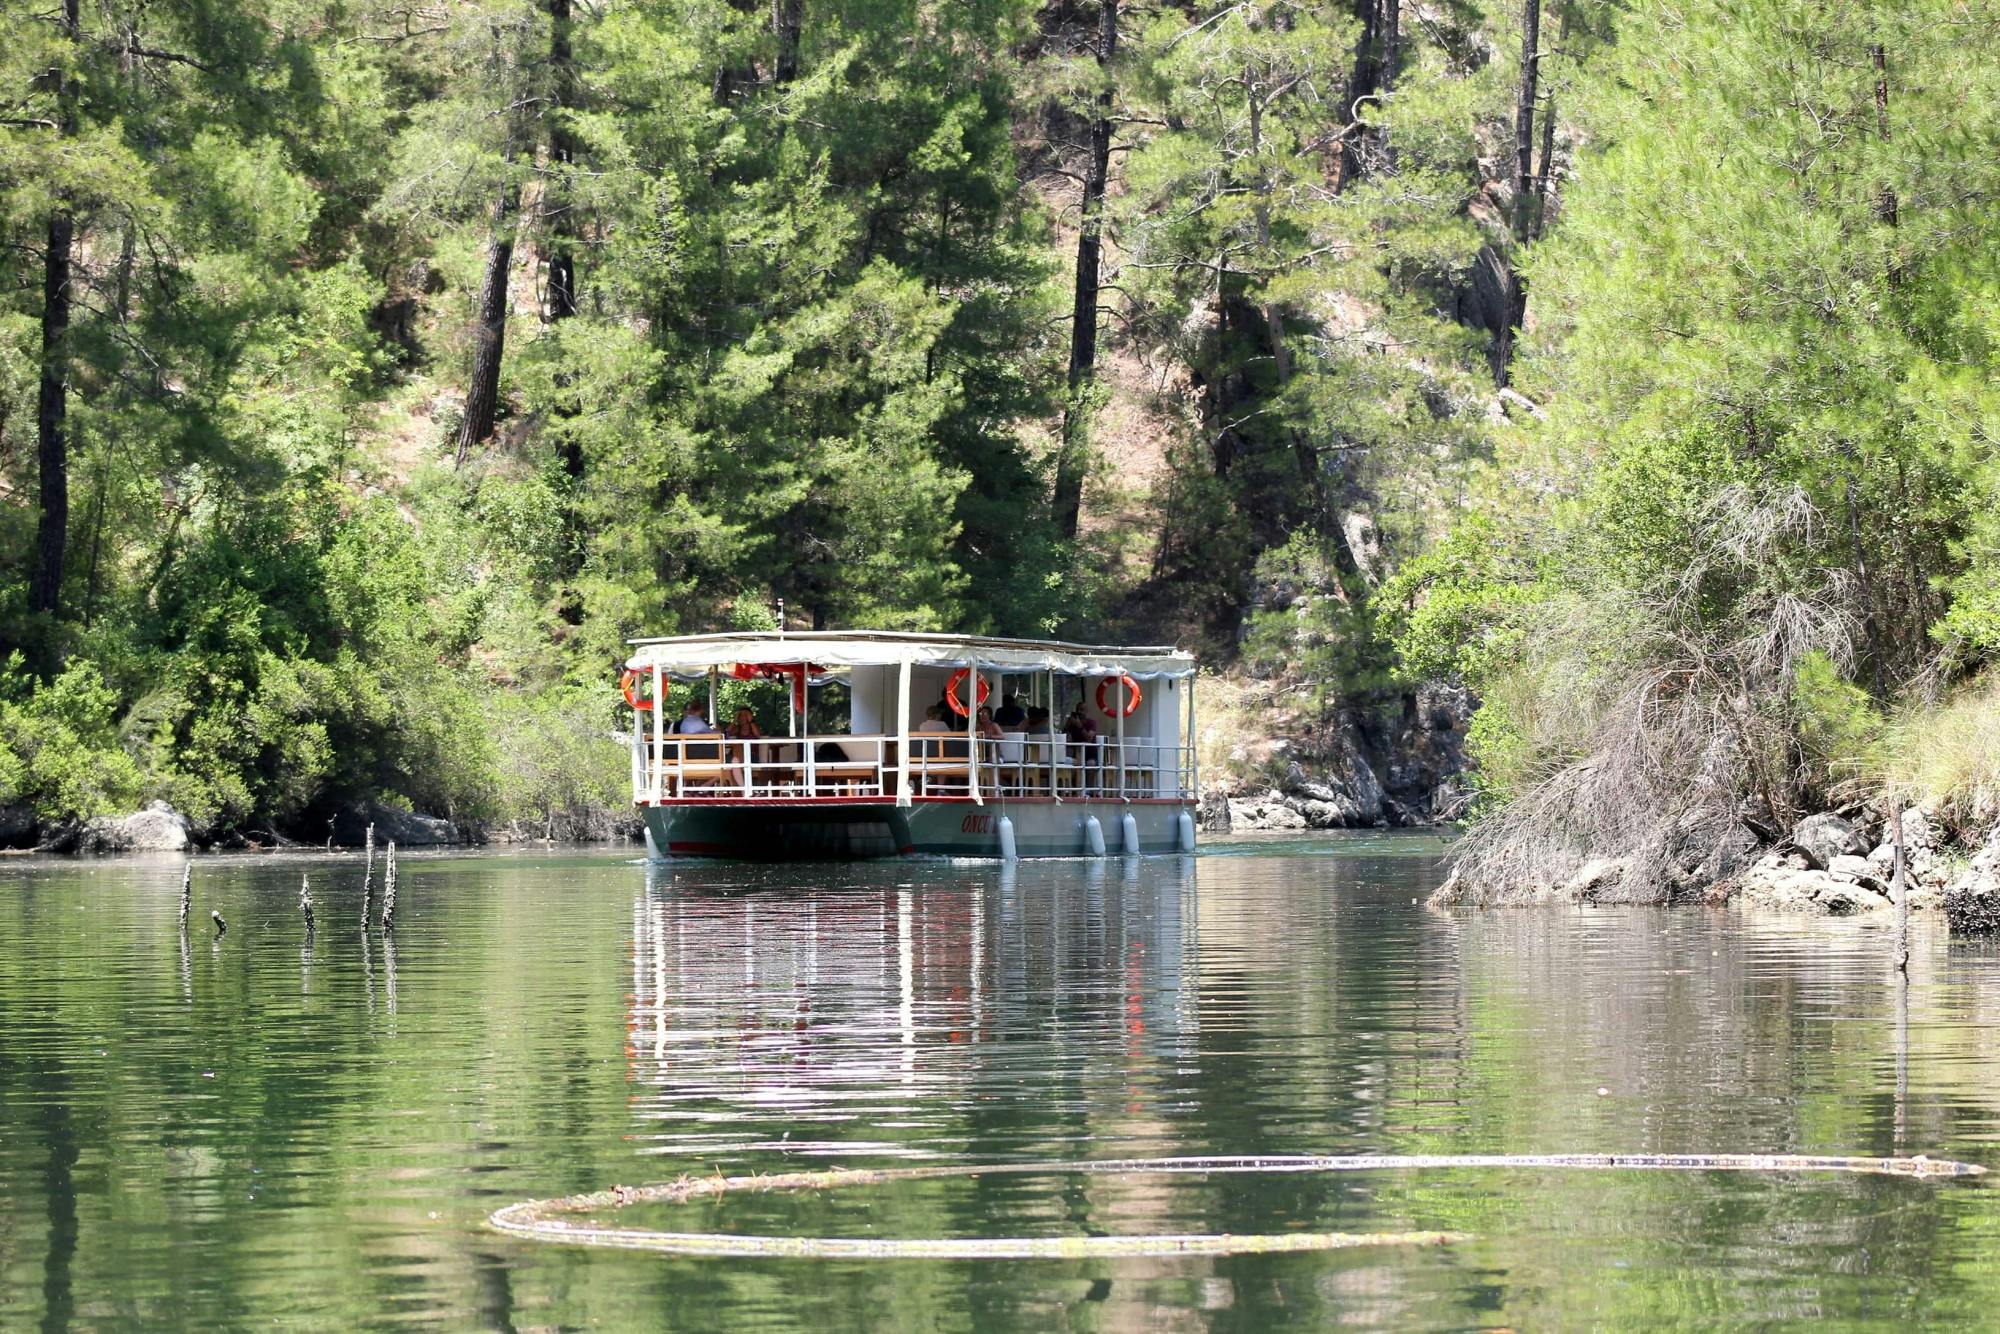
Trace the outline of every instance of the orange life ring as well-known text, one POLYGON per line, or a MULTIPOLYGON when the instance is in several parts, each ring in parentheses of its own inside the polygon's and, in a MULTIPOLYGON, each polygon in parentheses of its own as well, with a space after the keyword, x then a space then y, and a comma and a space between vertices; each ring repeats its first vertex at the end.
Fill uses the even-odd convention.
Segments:
MULTIPOLYGON (((970 668, 961 668, 950 677, 946 688, 945 697, 946 704, 953 712, 962 717, 967 716, 968 710, 959 698, 959 689, 971 672, 970 668)), ((983 676, 978 682, 976 697, 978 705, 985 705, 990 693, 990 688, 983 676)))
POLYGON ((650 699, 643 699, 635 693, 635 688, 642 680, 650 682, 650 675, 631 669, 623 671, 620 681, 620 687, 626 702, 636 711, 651 711, 654 707, 654 702, 650 699))
POLYGON ((1099 711, 1110 717, 1128 717, 1138 708, 1143 696, 1138 682, 1128 674, 1121 674, 1118 678, 1102 678, 1097 688, 1096 698, 1099 711), (1116 679, 1129 693, 1129 701, 1121 712, 1107 705, 1107 689, 1116 679))

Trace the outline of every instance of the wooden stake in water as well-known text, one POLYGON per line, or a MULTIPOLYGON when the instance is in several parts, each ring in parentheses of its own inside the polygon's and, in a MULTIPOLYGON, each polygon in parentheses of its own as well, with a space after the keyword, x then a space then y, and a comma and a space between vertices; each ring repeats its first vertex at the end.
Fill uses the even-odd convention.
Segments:
POLYGON ((190 862, 184 869, 178 912, 178 925, 180 933, 184 936, 187 934, 191 907, 191 881, 192 867, 190 862))
POLYGON ((397 881, 396 850, 392 839, 387 846, 385 864, 385 887, 381 921, 381 927, 386 932, 392 930, 395 910, 397 881))
POLYGON ((364 938, 367 932, 372 895, 371 886, 374 855, 374 826, 372 822, 367 825, 364 840, 364 873, 361 902, 361 916, 364 938))
POLYGON ((1899 972, 1907 973, 1909 957, 1909 895, 1901 809, 1898 805, 1891 808, 1892 869, 1891 886, 1897 917, 1893 953, 1895 965, 1899 972))
POLYGON ((300 905, 308 938, 315 933, 314 905, 309 884, 309 875, 302 875, 300 905))

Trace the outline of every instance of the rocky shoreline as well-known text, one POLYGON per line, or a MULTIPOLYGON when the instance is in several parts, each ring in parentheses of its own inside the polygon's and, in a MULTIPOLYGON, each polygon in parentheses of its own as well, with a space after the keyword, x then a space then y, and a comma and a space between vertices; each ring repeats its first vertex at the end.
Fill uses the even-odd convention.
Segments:
MULTIPOLYGON (((1896 832, 1884 811, 1865 811, 1825 812, 1805 817, 1781 838, 1766 841, 1744 827, 1741 846, 1731 849, 1729 874, 1705 884, 1676 884, 1635 894, 1630 865, 1616 858, 1593 858, 1559 882, 1481 890, 1453 876, 1431 897, 1434 907, 1699 903, 1824 916, 1861 916, 1893 909, 1896 832)), ((1911 911, 1943 913, 1955 934, 2000 930, 2000 824, 1974 840, 1955 836, 1930 808, 1912 807, 1900 812, 1901 842, 1911 911)))
POLYGON ((609 811, 560 812, 539 821, 516 821, 493 826, 457 822, 377 802, 359 802, 340 808, 327 823, 327 837, 316 841, 294 838, 270 829, 244 828, 205 833, 166 802, 156 801, 131 814, 42 823, 20 808, 0 808, 0 851, 62 855, 271 851, 306 848, 361 848, 372 825, 376 842, 411 849, 539 842, 594 843, 638 839, 643 831, 638 821, 609 811))

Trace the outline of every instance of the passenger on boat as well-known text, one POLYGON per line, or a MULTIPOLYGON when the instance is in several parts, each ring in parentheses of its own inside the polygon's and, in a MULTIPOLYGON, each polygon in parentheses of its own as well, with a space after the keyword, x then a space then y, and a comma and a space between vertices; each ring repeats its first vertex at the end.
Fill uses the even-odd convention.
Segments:
POLYGON ((1080 699, 1064 722, 1063 730, 1066 740, 1073 743, 1088 744, 1097 742, 1098 736, 1096 725, 1088 716, 1083 703, 1080 699))
MULTIPOLYGON (((728 786, 733 789, 744 786, 745 773, 739 762, 762 763, 767 756, 753 755, 751 746, 726 747, 727 756, 731 762, 726 768, 728 786)), ((764 738, 758 726, 752 709, 744 705, 736 710, 734 722, 724 732, 728 738, 747 742, 764 738)))
POLYGON ((975 729, 979 737, 998 741, 1002 736, 1003 729, 998 725, 993 710, 987 706, 980 706, 977 712, 975 729))
POLYGON ((916 730, 921 733, 948 733, 956 730, 944 720, 945 708, 940 704, 927 707, 925 720, 916 730))
POLYGON ((993 720, 1001 730, 1005 731, 1021 729, 1028 719, 1028 714, 1021 704, 1020 697, 1015 694, 1009 694, 1004 697, 1002 705, 993 715, 993 720))
POLYGON ((1095 723, 1087 715, 1083 701, 1079 700, 1064 722, 1063 731, 1066 740, 1073 749, 1078 760, 1086 771, 1082 781, 1087 792, 1097 785, 1096 771, 1101 768, 1101 751, 1095 723))
POLYGON ((713 734, 716 730, 707 718, 701 701, 697 698, 691 698, 685 706, 684 713, 673 729, 678 734, 713 734))
POLYGON ((1053 733, 1050 709, 1037 706, 1027 710, 1027 731, 1032 735, 1048 736, 1053 733))

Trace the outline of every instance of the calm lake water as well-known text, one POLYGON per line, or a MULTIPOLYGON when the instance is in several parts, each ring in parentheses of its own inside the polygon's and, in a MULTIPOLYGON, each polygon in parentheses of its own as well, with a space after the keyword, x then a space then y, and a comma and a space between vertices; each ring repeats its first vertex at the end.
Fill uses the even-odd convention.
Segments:
POLYGON ((1990 1322, 2000 1307, 2000 1188, 1989 1182, 1515 1171, 923 1182, 812 1196, 755 1195, 628 1220, 655 1226, 888 1236, 1436 1228, 1473 1234, 1453 1246, 1277 1256, 977 1263, 699 1260, 514 1241, 483 1226, 491 1209, 524 1198, 718 1172, 1055 1158, 1320 1152, 1921 1152, 2000 1165, 2000 953, 1919 926, 1905 1006, 1888 970, 1888 933, 1844 923, 1636 909, 1449 914, 1424 909, 1441 845, 1429 836, 1367 836, 1218 844, 1199 858, 1100 863, 647 869, 625 852, 405 858, 393 944, 361 931, 358 858, 200 859, 189 948, 177 936, 178 861, 0 863, 0 1327, 903 1329, 1261 1330, 1276 1327, 1636 1327, 1668 1324, 1990 1322), (311 872, 321 929, 306 949, 296 905, 301 870, 311 872))

